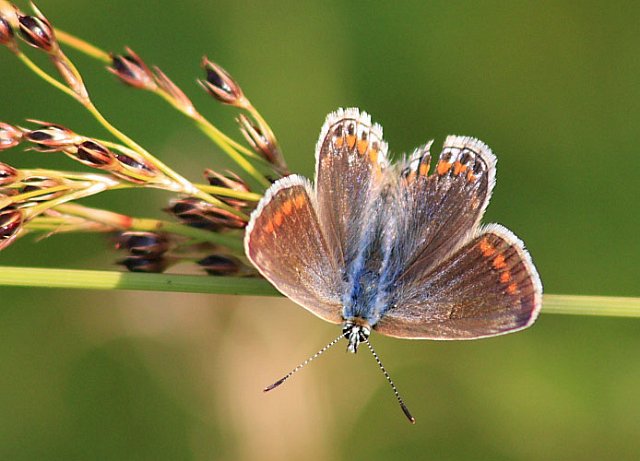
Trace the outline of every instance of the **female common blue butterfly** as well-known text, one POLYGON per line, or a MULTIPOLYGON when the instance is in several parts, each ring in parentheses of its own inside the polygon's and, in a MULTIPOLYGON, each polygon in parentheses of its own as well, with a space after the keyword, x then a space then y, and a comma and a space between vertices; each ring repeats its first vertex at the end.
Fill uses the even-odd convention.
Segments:
POLYGON ((261 274, 286 296, 324 320, 342 325, 342 334, 305 362, 265 390, 271 390, 343 338, 348 341, 348 351, 355 353, 362 342, 368 346, 390 384, 406 417, 415 422, 368 340, 372 329, 386 336, 417 339, 456 340, 483 338, 522 330, 534 322, 541 308, 542 286, 536 270, 522 242, 509 230, 497 224, 479 225, 495 184, 496 158, 485 144, 472 137, 448 136, 433 172, 429 173, 431 161, 430 142, 414 151, 408 158, 394 165, 389 162, 381 126, 372 123, 369 115, 353 107, 328 114, 316 148, 316 169, 315 186, 302 176, 292 175, 279 180, 269 188, 253 213, 246 230, 245 252, 261 274))

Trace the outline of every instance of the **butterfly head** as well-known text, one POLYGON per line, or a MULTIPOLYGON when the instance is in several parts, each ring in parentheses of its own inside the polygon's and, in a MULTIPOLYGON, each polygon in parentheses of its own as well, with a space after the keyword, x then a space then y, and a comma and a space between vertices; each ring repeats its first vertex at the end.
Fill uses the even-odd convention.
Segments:
POLYGON ((342 331, 348 342, 347 350, 352 353, 356 353, 358 347, 361 342, 366 342, 370 335, 371 329, 368 324, 360 319, 349 319, 344 322, 342 331))

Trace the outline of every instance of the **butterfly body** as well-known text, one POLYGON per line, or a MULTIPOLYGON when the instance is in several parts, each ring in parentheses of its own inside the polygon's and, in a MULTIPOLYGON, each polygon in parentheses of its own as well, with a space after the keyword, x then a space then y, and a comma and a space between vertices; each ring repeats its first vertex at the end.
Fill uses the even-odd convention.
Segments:
POLYGON ((314 185, 304 178, 293 174, 274 183, 254 211, 246 231, 245 248, 247 255, 263 276, 284 294, 316 315, 332 323, 342 323, 349 351, 356 352, 359 343, 367 340, 372 329, 389 336, 419 339, 474 339, 517 331, 532 324, 540 311, 542 288, 537 272, 521 241, 507 229, 498 225, 480 226, 480 222, 495 183, 495 157, 487 146, 472 137, 449 136, 432 172, 430 143, 418 148, 406 159, 393 166, 389 161, 381 127, 372 123, 368 115, 356 109, 341 109, 327 117, 316 150, 316 176, 314 185))

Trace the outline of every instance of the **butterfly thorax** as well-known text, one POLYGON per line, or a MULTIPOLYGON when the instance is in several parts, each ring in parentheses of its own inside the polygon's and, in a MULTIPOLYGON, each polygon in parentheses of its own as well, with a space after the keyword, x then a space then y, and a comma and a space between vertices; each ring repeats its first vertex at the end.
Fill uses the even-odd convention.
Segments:
POLYGON ((361 342, 366 342, 370 334, 371 330, 370 326, 362 318, 354 318, 346 320, 343 324, 343 333, 348 342, 347 350, 352 353, 356 353, 358 347, 361 342))

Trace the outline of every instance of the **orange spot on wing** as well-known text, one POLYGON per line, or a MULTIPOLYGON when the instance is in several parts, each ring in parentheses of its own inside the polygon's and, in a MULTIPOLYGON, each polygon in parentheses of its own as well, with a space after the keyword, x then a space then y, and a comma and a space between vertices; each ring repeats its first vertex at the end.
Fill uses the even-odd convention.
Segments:
POLYGON ((368 147, 369 144, 367 140, 360 139, 357 143, 357 149, 359 154, 362 155, 367 151, 368 147))
POLYGON ((439 161, 437 165, 437 174, 441 176, 447 173, 450 169, 452 165, 450 162, 440 161, 439 161))
POLYGON ((293 200, 291 199, 289 200, 287 200, 282 206, 282 211, 283 211, 285 215, 290 215, 293 211, 293 200))
POLYGON ((511 283, 507 288, 507 293, 512 295, 516 293, 517 291, 517 284, 515 283, 511 283))
POLYGON ((500 276, 500 282, 502 283, 506 283, 510 281, 511 277, 510 271, 507 270, 507 271, 502 272, 500 276))
POLYGON ((499 254, 499 255, 495 257, 492 264, 495 269, 502 269, 506 267, 505 257, 501 254, 499 254))
POLYGON ((337 148, 341 148, 342 147, 344 142, 344 139, 341 135, 340 137, 336 137, 334 140, 334 143, 337 148))
POLYGON ((453 166, 454 168, 453 172, 456 176, 463 172, 467 170, 468 167, 467 166, 462 164, 458 161, 456 161, 453 166))
POLYGON ((267 222, 264 226, 264 231, 267 233, 271 233, 274 231, 274 227, 272 222, 271 221, 267 221, 267 222))
POLYGON ((411 171, 405 178, 405 182, 408 184, 410 184, 415 180, 416 174, 414 171, 411 171))
POLYGON ((419 175, 423 176, 427 176, 428 174, 429 168, 429 164, 427 163, 421 163, 419 167, 419 172, 418 170, 419 175))
POLYGON ((281 212, 277 212, 273 217, 273 224, 277 227, 278 227, 283 223, 284 217, 282 213, 281 212))
POLYGON ((306 199, 304 195, 300 194, 301 195, 298 195, 293 199, 295 207, 298 209, 302 208, 304 205, 306 201, 306 199))
POLYGON ((379 151, 371 149, 369 153, 369 160, 372 162, 370 163, 376 164, 378 160, 378 152, 379 151))
POLYGON ((495 253, 495 249, 494 248, 486 239, 482 239, 480 242, 480 249, 484 257, 489 257, 495 253))
POLYGON ((470 182, 474 181, 476 178, 476 177, 471 169, 469 169, 467 173, 467 180, 470 182))
POLYGON ((357 138, 355 134, 353 135, 349 135, 349 133, 346 137, 347 144, 349 149, 351 150, 354 148, 356 141, 357 138))

